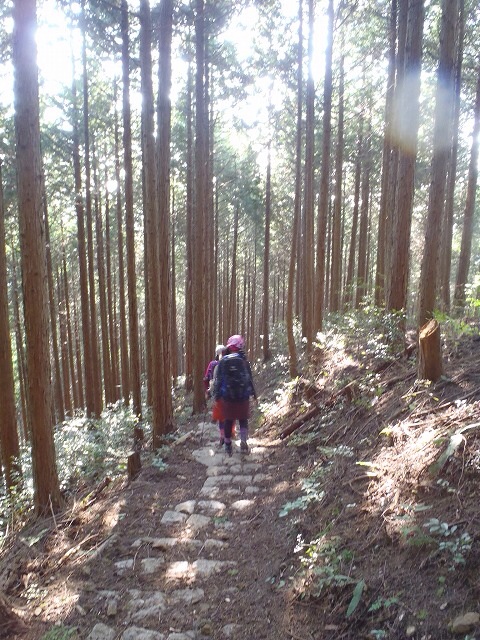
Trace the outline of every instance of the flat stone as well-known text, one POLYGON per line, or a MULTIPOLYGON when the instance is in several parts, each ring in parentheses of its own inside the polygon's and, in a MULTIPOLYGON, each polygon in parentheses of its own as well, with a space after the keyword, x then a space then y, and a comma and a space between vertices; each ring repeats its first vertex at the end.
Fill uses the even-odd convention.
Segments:
POLYGON ((204 497, 210 499, 214 499, 219 496, 221 492, 220 487, 216 486, 212 487, 203 487, 200 489, 199 496, 204 497))
POLYGON ((115 636, 115 630, 102 623, 97 623, 93 628, 91 632, 87 637, 87 640, 113 640, 115 636))
POLYGON ((191 548, 198 548, 202 546, 202 542, 200 540, 177 538, 171 537, 173 538, 164 538, 154 539, 152 543, 152 548, 155 549, 166 552, 176 547, 181 545, 184 549, 191 548))
POLYGON ((157 631, 150 630, 137 627, 130 627, 124 631, 121 637, 121 640, 165 640, 165 636, 161 633, 157 631))
POLYGON ((199 602, 204 599, 204 590, 200 588, 193 589, 188 589, 176 590, 168 595, 168 601, 170 605, 178 605, 182 604, 189 605, 195 604, 199 602))
POLYGON ((132 548, 137 548, 141 547, 142 544, 150 544, 154 539, 151 537, 143 537, 145 538, 140 538, 135 540, 132 544, 132 548))
POLYGON ((114 566, 115 566, 116 572, 118 575, 122 575, 133 568, 133 559, 125 559, 127 560, 117 561, 114 566))
POLYGON ((220 466, 216 467, 210 467, 208 468, 206 473, 208 477, 221 476, 225 475, 226 474, 228 470, 223 466, 220 466))
POLYGON ((203 547, 207 553, 208 552, 217 551, 218 549, 227 547, 227 543, 221 540, 211 539, 207 539, 204 543, 203 547))
POLYGON ((245 488, 245 494, 256 494, 260 492, 260 487, 254 486, 253 485, 245 488))
POLYGON ((230 474, 224 474, 226 475, 212 476, 207 477, 202 487, 212 487, 223 486, 231 483, 233 476, 230 474))
POLYGON ((224 458, 224 454, 215 450, 215 447, 211 446, 207 446, 192 452, 192 457, 198 462, 203 465, 207 467, 220 466, 222 463, 224 458))
POLYGON ((243 486, 251 485, 253 480, 253 476, 251 475, 237 475, 232 478, 232 483, 235 484, 243 486))
POLYGON ((192 630, 191 632, 181 633, 176 632, 172 633, 169 634, 167 640, 192 640, 195 638, 195 634, 192 630))
POLYGON ((141 560, 142 573, 146 574, 153 574, 157 572, 161 566, 165 563, 165 559, 163 558, 146 558, 141 560))
POLYGON ((215 515, 223 512, 226 508, 225 503, 215 500, 202 500, 197 503, 197 507, 200 512, 209 514, 210 515, 215 515))
POLYGON ((261 483, 266 481, 271 480, 271 476, 267 474, 263 474, 259 473, 261 474, 256 474, 253 479, 253 482, 256 483, 261 483))
POLYGON ((176 511, 166 511, 163 515, 160 522, 163 524, 176 524, 185 522, 187 518, 187 514, 176 511))
POLYGON ((195 574, 199 577, 205 578, 210 576, 216 574, 220 573, 226 569, 230 568, 235 567, 237 563, 233 561, 221 561, 215 560, 199 559, 193 563, 195 574))
POLYGON ((166 577, 173 580, 185 579, 192 580, 196 578, 207 578, 212 575, 217 574, 228 568, 236 567, 236 562, 232 561, 223 561, 203 559, 200 559, 192 563, 185 561, 174 562, 169 565, 166 572, 166 577))
POLYGON ((248 499, 244 499, 233 502, 230 507, 236 511, 243 511, 249 508, 255 504, 254 500, 248 499))
POLYGON ((223 492, 226 495, 233 496, 240 495, 241 491, 239 488, 235 487, 228 487, 224 489, 223 492))
POLYGON ((211 517, 198 514, 193 514, 188 518, 186 522, 187 526, 194 531, 199 531, 207 527, 211 521, 211 517))
POLYGON ((146 595, 136 591, 132 591, 131 594, 133 596, 128 604, 128 608, 131 612, 131 620, 134 622, 139 622, 147 618, 151 617, 158 620, 165 611, 167 607, 166 602, 166 595, 162 592, 152 592, 146 595))
POLYGON ((225 625, 221 630, 224 637, 228 638, 232 638, 241 630, 242 626, 234 623, 232 623, 225 625))
POLYGON ((480 621, 480 615, 476 612, 468 612, 464 614, 456 617, 453 621, 451 625, 451 630, 453 634, 462 634, 467 633, 473 629, 480 621))
POLYGON ((196 500, 189 500, 179 504, 175 507, 175 511, 183 513, 190 515, 194 513, 196 504, 196 500))
POLYGON ((244 463, 242 464, 237 464, 231 467, 231 474, 238 475, 244 473, 253 473, 258 471, 262 468, 261 465, 254 463, 244 463))
POLYGON ((112 599, 107 602, 107 606, 106 613, 107 617, 114 617, 117 615, 118 609, 118 603, 116 599, 112 599))

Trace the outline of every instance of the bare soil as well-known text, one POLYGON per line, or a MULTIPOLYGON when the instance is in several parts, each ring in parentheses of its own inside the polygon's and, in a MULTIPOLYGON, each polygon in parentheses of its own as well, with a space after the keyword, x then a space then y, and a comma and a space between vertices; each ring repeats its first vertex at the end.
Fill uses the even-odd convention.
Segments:
MULTIPOLYGON (((265 463, 273 480, 254 514, 239 530, 228 533, 229 557, 238 562, 238 572, 209 583, 206 601, 219 605, 210 609, 204 637, 220 638, 218 630, 228 623, 241 623, 244 629, 233 640, 329 640, 369 638, 440 640, 454 637, 451 623, 458 615, 480 611, 479 543, 480 519, 478 488, 480 477, 480 342, 477 336, 467 336, 444 350, 444 376, 435 386, 416 381, 415 354, 379 361, 340 349, 319 352, 303 377, 279 394, 277 390, 287 378, 279 364, 260 365, 255 376, 263 412, 254 418, 255 435, 269 451, 265 463), (317 404, 319 412, 284 439, 282 432, 317 404), (235 598, 226 597, 235 588, 235 598)), ((39 640, 55 623, 78 629, 76 637, 85 639, 99 615, 94 595, 100 590, 122 590, 122 579, 112 571, 113 563, 130 555, 132 540, 158 534, 160 517, 168 508, 192 497, 204 481, 206 471, 191 455, 199 445, 197 436, 169 449, 166 471, 149 466, 146 450, 143 469, 135 481, 116 480, 95 495, 86 494, 63 514, 32 524, 28 529, 10 537, 0 559, 0 584, 16 616, 11 620, 4 610, 0 626, 0 637, 22 640, 39 640), (85 562, 97 550, 99 562, 85 562)), ((472 639, 480 636, 480 625, 471 625, 455 637, 472 639)), ((199 422, 194 416, 178 430, 185 435, 199 422)), ((140 546, 138 560, 149 551, 140 546)), ((168 622, 175 628, 175 616, 168 622)))

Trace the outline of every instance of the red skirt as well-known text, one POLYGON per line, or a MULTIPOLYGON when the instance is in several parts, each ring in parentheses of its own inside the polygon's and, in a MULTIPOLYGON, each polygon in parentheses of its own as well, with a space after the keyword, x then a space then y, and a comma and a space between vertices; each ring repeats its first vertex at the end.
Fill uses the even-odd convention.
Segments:
POLYGON ((221 401, 215 401, 213 402, 212 411, 212 422, 222 421, 225 419, 223 415, 223 409, 221 401))
POLYGON ((250 418, 250 403, 249 399, 238 401, 229 401, 222 399, 220 401, 222 406, 223 418, 225 420, 244 420, 250 418))

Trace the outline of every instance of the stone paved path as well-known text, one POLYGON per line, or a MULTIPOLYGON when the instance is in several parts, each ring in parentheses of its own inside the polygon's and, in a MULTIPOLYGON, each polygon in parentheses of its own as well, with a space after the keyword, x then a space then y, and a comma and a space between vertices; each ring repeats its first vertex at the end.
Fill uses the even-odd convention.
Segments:
MULTIPOLYGON (((229 531, 235 529, 235 535, 241 535, 242 523, 255 516, 255 507, 271 479, 264 461, 267 452, 253 439, 249 439, 250 455, 240 455, 238 441, 234 443, 234 452, 231 459, 216 447, 218 432, 215 425, 207 423, 197 426, 197 439, 202 434, 203 446, 193 451, 193 458, 204 467, 204 482, 199 481, 196 491, 189 499, 164 512, 160 520, 162 537, 140 537, 134 540, 124 557, 114 559, 114 569, 119 578, 120 589, 99 591, 96 595, 98 609, 101 613, 98 622, 86 633, 87 640, 195 640, 214 636, 210 617, 219 605, 218 598, 210 602, 206 594, 211 581, 221 585, 223 575, 234 576, 236 571, 235 547, 229 544, 229 531), (162 583, 162 589, 158 589, 156 583, 162 583)), ((244 631, 238 623, 225 624, 214 637, 229 638, 244 637, 244 631)), ((220 589, 221 596, 227 603, 236 598, 236 588, 220 589)))

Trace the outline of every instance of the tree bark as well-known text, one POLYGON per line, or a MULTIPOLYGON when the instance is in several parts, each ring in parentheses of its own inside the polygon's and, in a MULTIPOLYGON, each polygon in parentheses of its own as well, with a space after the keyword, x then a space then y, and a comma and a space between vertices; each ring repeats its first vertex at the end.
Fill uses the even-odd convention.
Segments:
POLYGON ((17 425, 15 397, 13 363, 10 330, 7 279, 7 269, 5 233, 5 219, 1 165, 0 160, 0 387, 1 391, 0 400, 0 450, 5 479, 5 486, 9 488, 18 482, 20 469, 18 462, 20 452, 17 425))
POLYGON ((455 34, 458 17, 458 0, 442 0, 442 22, 440 38, 440 56, 437 75, 437 83, 435 105, 435 118, 432 162, 428 212, 425 231, 425 240, 419 287, 418 325, 422 326, 432 315, 435 308, 438 289, 438 265, 441 243, 438 236, 441 229, 444 216, 446 180, 451 138, 454 91, 454 74, 455 34))
POLYGON ((442 356, 441 351, 440 326, 436 320, 430 319, 427 323, 422 326, 419 333, 419 349, 418 372, 418 378, 429 380, 435 382, 440 378, 443 372, 442 356))
POLYGON ((49 331, 45 233, 42 211, 43 180, 40 143, 38 84, 35 37, 36 25, 36 0, 15 0, 13 42, 16 152, 19 219, 25 328, 27 351, 28 408, 30 412, 32 429, 32 458, 35 508, 37 513, 59 509, 61 499, 55 457, 52 423, 52 396, 49 345, 49 331))

